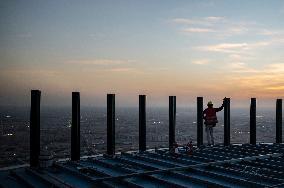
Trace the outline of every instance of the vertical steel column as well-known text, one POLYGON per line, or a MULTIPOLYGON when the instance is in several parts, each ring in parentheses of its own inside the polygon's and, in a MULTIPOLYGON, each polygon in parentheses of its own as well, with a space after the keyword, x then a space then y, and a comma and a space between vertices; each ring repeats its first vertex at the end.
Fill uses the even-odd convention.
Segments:
POLYGON ((202 145, 203 145, 203 97, 197 97, 197 145, 198 147, 202 145))
POLYGON ((139 95, 139 151, 145 151, 146 149, 146 95, 139 95))
POLYGON ((224 146, 226 146, 230 145, 230 98, 225 98, 224 101, 224 146))
POLYGON ((250 144, 254 144, 255 146, 256 142, 256 98, 251 98, 250 113, 250 144))
POLYGON ((40 145, 40 107, 41 91, 39 90, 31 90, 31 100, 30 119, 30 167, 38 167, 39 165, 40 145))
POLYGON ((107 154, 110 155, 114 155, 115 153, 115 94, 107 94, 107 154))
POLYGON ((282 143, 282 99, 277 99, 276 104, 276 143, 282 143))
POLYGON ((169 96, 169 151, 172 147, 173 149, 173 144, 175 141, 175 134, 176 118, 176 96, 169 96))
POLYGON ((72 92, 72 117, 71 136, 71 160, 74 161, 80 160, 80 118, 81 120, 80 111, 80 93, 78 92, 72 92))

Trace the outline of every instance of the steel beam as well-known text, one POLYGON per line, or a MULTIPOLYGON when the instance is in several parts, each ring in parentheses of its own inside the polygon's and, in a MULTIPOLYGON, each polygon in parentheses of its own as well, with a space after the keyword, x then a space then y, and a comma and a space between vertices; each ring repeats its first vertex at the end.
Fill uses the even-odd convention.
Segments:
POLYGON ((255 145, 256 143, 256 98, 251 98, 250 113, 250 144, 251 144, 255 145))
POLYGON ((107 94, 107 154, 110 155, 114 155, 115 153, 115 94, 107 94))
POLYGON ((38 167, 39 165, 40 145, 40 107, 41 91, 39 90, 32 90, 31 93, 31 101, 30 120, 30 166, 33 167, 38 167))
POLYGON ((173 145, 175 141, 175 135, 176 119, 176 96, 169 96, 169 149, 170 151, 173 147, 173 145))
POLYGON ((80 160, 80 118, 81 120, 80 111, 80 93, 78 92, 72 92, 72 117, 71 136, 71 160, 74 161, 80 160))
POLYGON ((139 151, 143 151, 142 152, 146 150, 146 95, 139 95, 139 151))
POLYGON ((197 97, 197 145, 199 148, 202 144, 203 146, 203 97, 197 97))

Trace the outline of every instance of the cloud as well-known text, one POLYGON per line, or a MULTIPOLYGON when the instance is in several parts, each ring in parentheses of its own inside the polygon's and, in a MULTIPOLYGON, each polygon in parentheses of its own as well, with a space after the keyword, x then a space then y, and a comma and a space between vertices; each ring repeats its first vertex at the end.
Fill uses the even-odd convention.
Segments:
POLYGON ((177 24, 196 24, 197 22, 191 19, 181 18, 177 18, 170 20, 170 21, 177 24))
POLYGON ((133 68, 125 67, 123 68, 115 68, 109 69, 109 71, 114 72, 127 72, 136 70, 133 68))
POLYGON ((265 88, 268 90, 272 90, 276 91, 280 90, 284 91, 284 85, 279 85, 281 86, 270 86, 265 88))
POLYGON ((218 38, 222 38, 231 37, 237 35, 246 35, 244 34, 252 35, 259 34, 257 35, 270 36, 279 33, 279 31, 275 31, 271 29, 264 28, 264 26, 263 25, 248 21, 241 21, 231 20, 225 17, 209 16, 210 17, 192 18, 175 18, 170 21, 182 27, 181 31, 186 33, 187 32, 186 28, 188 27, 193 28, 201 28, 205 31, 207 30, 210 31, 214 31, 214 33, 218 38))
POLYGON ((244 25, 234 25, 229 27, 223 31, 223 34, 228 36, 237 35, 243 34, 248 32, 249 31, 249 27, 248 27, 244 25))
POLYGON ((211 45, 196 47, 197 50, 213 52, 232 53, 237 52, 237 51, 244 50, 248 49, 248 44, 246 43, 220 43, 222 44, 211 45))
POLYGON ((244 73, 248 74, 247 73, 253 74, 251 73, 259 73, 260 71, 254 68, 248 66, 246 63, 242 62, 231 62, 233 63, 228 63, 230 64, 226 67, 229 68, 229 71, 230 69, 232 73, 244 74, 244 73))
POLYGON ((258 67, 253 68, 244 63, 236 63, 238 62, 229 64, 231 71, 228 71, 228 66, 226 69, 229 73, 224 78, 228 84, 227 89, 229 90, 244 91, 240 94, 246 97, 250 97, 254 95, 264 98, 283 97, 284 85, 284 63, 275 63, 258 67))
POLYGON ((262 41, 258 42, 250 43, 243 42, 245 43, 223 43, 212 45, 202 46, 196 47, 197 50, 204 51, 213 52, 228 53, 237 54, 241 53, 245 51, 251 50, 260 47, 267 46, 271 43, 268 41, 262 41))
POLYGON ((209 64, 210 62, 210 60, 208 59, 201 59, 199 60, 195 60, 191 62, 192 64, 201 65, 209 64))
POLYGON ((205 17, 204 20, 211 21, 212 22, 216 22, 223 21, 226 19, 223 17, 209 16, 211 17, 205 17))
POLYGON ((284 75, 284 63, 273 63, 275 64, 270 64, 265 67, 266 71, 270 72, 271 73, 283 73, 284 75))
POLYGON ((241 62, 234 62, 236 63, 232 63, 228 65, 233 69, 242 69, 246 68, 246 64, 241 62))
POLYGON ((211 29, 201 28, 185 28, 187 29, 183 29, 182 31, 188 33, 204 33, 215 32, 215 31, 211 29))
POLYGON ((240 62, 235 61, 237 62, 232 62, 228 64, 229 65, 224 68, 231 70, 232 73, 249 73, 254 74, 267 75, 267 76, 272 75, 276 75, 283 74, 284 76, 284 63, 275 63, 266 65, 258 68, 254 68, 249 66, 248 63, 240 62))
POLYGON ((243 59, 243 56, 242 56, 238 54, 231 54, 230 56, 229 54, 229 58, 234 61, 239 61, 243 59))
POLYGON ((210 16, 211 17, 197 18, 175 18, 170 20, 170 22, 177 24, 188 25, 197 25, 210 26, 217 23, 218 22, 224 22, 226 19, 224 17, 220 17, 210 16))

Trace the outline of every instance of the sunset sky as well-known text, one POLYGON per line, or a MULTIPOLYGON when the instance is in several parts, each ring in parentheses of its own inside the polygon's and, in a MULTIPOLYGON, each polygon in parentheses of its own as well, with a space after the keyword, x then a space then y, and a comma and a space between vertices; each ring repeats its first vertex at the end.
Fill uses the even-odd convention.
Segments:
POLYGON ((138 94, 146 94, 151 105, 168 105, 168 95, 176 95, 179 105, 194 105, 197 96, 203 96, 214 101, 218 104, 225 95, 240 104, 249 104, 250 97, 256 97, 261 101, 273 101, 277 98, 284 98, 284 1, 280 0, 178 0, 174 1, 166 0, 84 0, 80 1, 70 0, 0 0, 0 105, 27 105, 30 101, 30 89, 42 89, 42 102, 46 105, 71 105, 71 91, 80 91, 82 104, 98 106, 105 105, 106 93, 114 93, 118 96, 116 100, 119 105, 137 105, 138 94))

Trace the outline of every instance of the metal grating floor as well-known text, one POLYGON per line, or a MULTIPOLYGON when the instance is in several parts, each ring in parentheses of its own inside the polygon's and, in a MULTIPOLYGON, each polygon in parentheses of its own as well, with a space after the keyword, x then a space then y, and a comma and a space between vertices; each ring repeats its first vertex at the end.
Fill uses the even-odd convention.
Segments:
POLYGON ((32 169, 28 167, 23 167, 10 170, 0 171, 0 186, 5 187, 80 187, 184 187, 284 187, 284 144, 269 144, 247 145, 233 145, 226 147, 219 145, 212 147, 205 147, 196 149, 192 155, 182 154, 179 156, 173 156, 167 153, 166 149, 153 150, 142 153, 132 152, 119 154, 114 157, 105 156, 91 157, 83 159, 77 162, 66 161, 56 162, 53 166, 46 169, 32 169))

